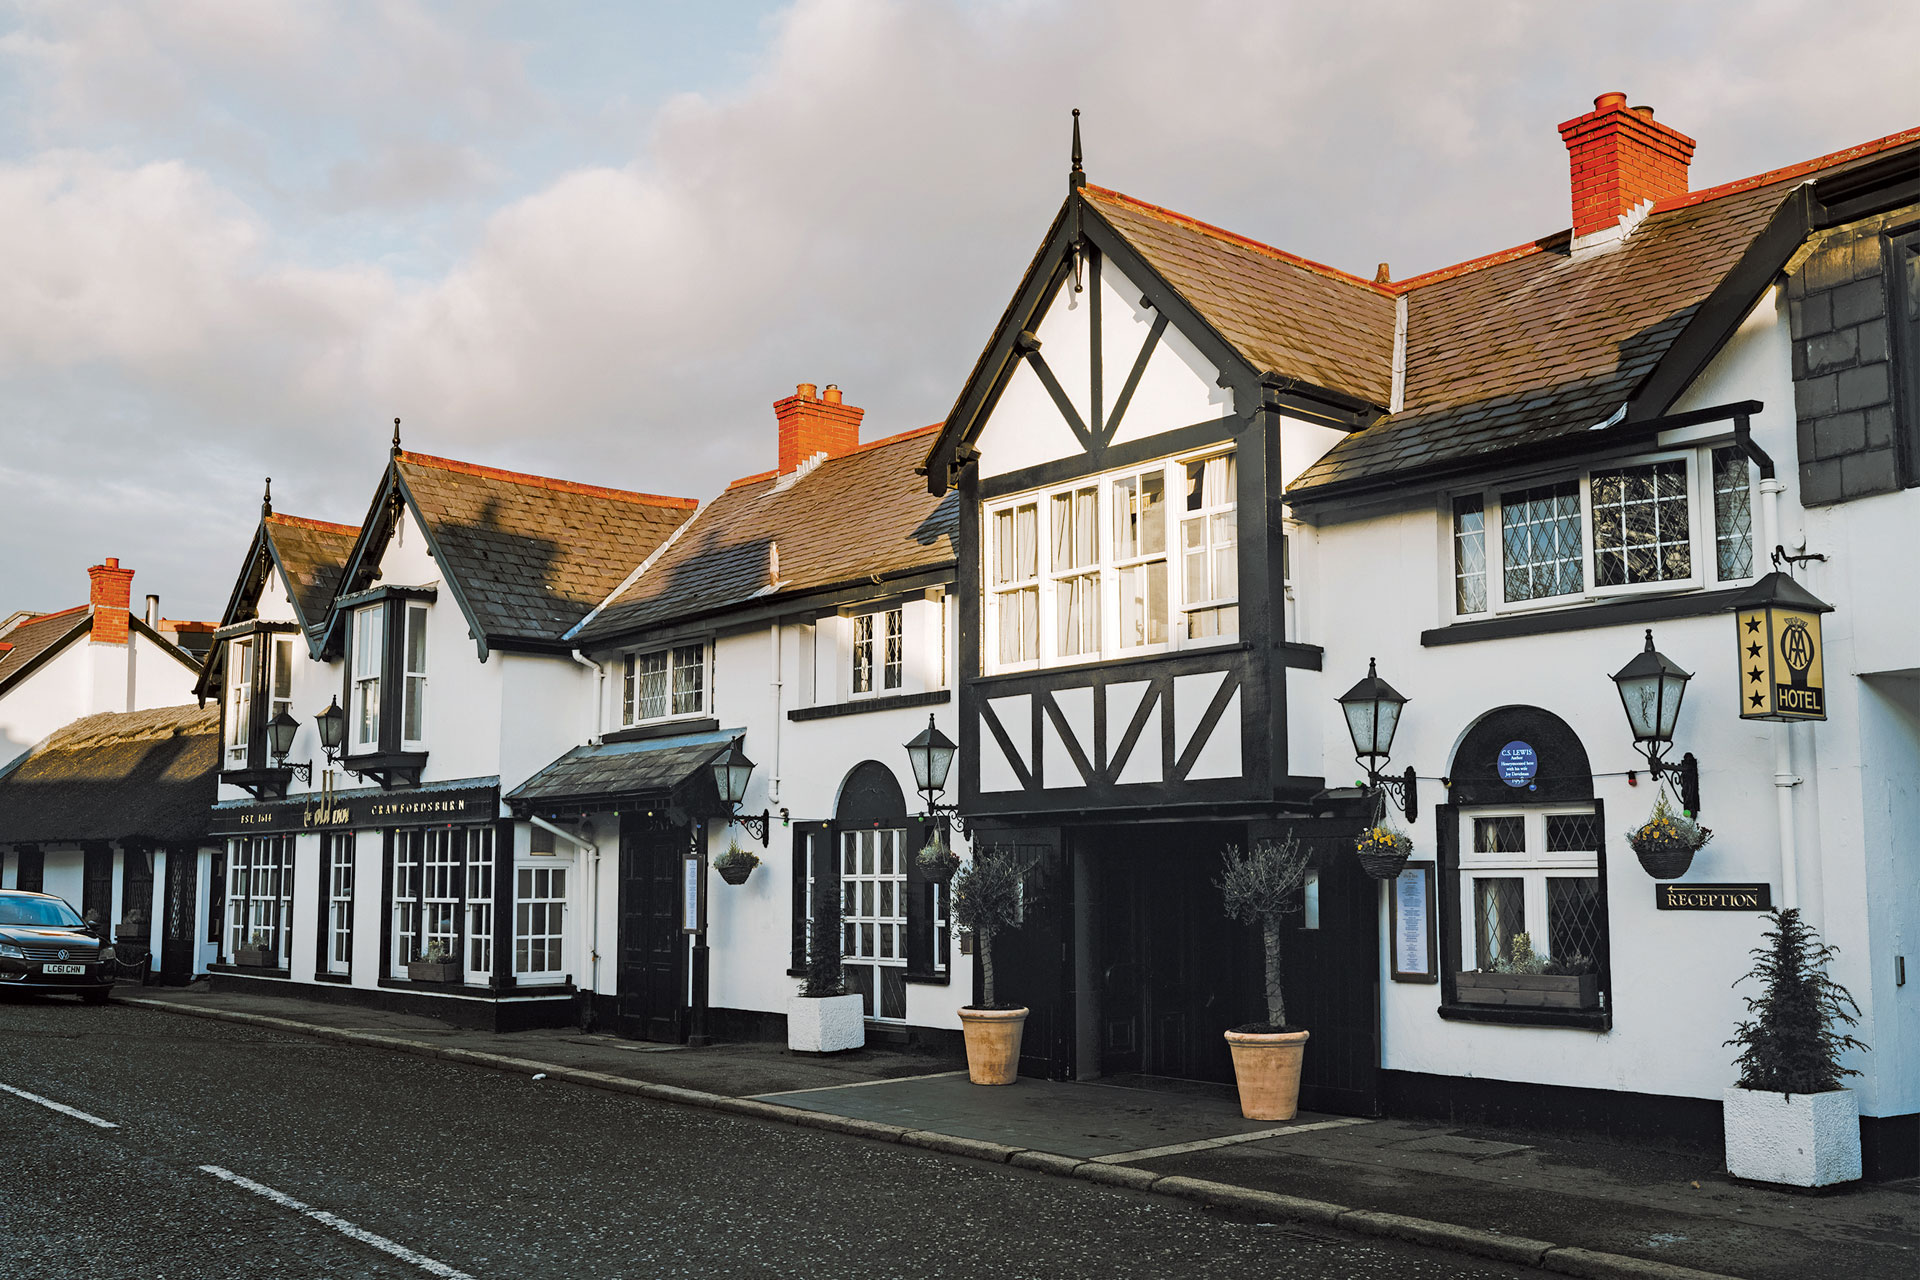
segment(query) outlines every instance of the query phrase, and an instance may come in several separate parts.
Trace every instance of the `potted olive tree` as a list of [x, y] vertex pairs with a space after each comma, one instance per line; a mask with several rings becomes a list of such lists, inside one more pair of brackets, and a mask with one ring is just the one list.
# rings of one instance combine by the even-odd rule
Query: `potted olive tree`
[[1845, 988], [1827, 976], [1826, 966], [1836, 949], [1820, 941], [1795, 908], [1771, 910], [1765, 944], [1753, 950], [1754, 967], [1738, 981], [1756, 980], [1760, 993], [1744, 998], [1752, 1018], [1741, 1022], [1727, 1045], [1739, 1047], [1740, 1082], [1724, 1091], [1723, 1120], [1728, 1172], [1742, 1179], [1805, 1187], [1819, 1187], [1860, 1179], [1862, 1171], [1857, 1095], [1842, 1086], [1843, 1077], [1860, 1073], [1839, 1063], [1843, 1050], [1869, 1048], [1841, 1030], [1856, 1025], [1859, 1008]]
[[1032, 864], [1007, 847], [976, 846], [970, 862], [953, 875], [950, 906], [954, 926], [972, 939], [980, 955], [983, 1004], [963, 1006], [958, 1012], [962, 1025], [971, 1083], [1002, 1086], [1015, 1082], [1027, 1007], [1000, 1004], [997, 997], [992, 945], [997, 934], [1022, 923], [1024, 877]]
[[[836, 882], [827, 875], [816, 877], [811, 899], [805, 975], [799, 993], [790, 1000], [788, 1015], [789, 1049], [794, 1052], [816, 1054], [839, 1053], [864, 1047], [864, 999], [859, 992], [847, 992], [844, 975], [840, 916]], [[805, 864], [796, 861], [794, 875], [806, 875]]]
[[1297, 1112], [1300, 1077], [1308, 1032], [1287, 1022], [1282, 975], [1282, 920], [1301, 908], [1308, 857], [1291, 833], [1282, 841], [1256, 840], [1248, 853], [1232, 845], [1225, 850], [1223, 873], [1218, 884], [1228, 916], [1262, 929], [1266, 1022], [1241, 1025], [1224, 1033], [1232, 1055], [1243, 1117], [1260, 1120], [1290, 1120]]

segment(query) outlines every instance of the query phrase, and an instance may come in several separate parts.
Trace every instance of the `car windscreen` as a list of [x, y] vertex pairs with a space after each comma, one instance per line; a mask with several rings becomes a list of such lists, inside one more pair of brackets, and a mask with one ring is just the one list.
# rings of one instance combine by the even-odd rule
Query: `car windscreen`
[[10, 925], [73, 928], [81, 928], [83, 921], [65, 902], [54, 899], [18, 898], [0, 898], [0, 926]]

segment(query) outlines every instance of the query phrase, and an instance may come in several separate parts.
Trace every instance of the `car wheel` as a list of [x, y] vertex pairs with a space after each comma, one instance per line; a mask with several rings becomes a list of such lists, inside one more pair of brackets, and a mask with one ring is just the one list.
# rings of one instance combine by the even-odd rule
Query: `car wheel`
[[108, 1000], [111, 991], [111, 987], [102, 987], [95, 989], [91, 989], [81, 993], [83, 1001], [88, 1004], [95, 1005], [105, 1004]]

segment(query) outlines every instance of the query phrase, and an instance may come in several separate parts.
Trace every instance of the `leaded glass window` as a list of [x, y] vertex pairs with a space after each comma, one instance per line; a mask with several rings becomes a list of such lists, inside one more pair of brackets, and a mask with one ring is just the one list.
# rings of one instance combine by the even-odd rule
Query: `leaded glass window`
[[1726, 447], [1714, 450], [1712, 456], [1717, 577], [1723, 581], [1752, 577], [1753, 546], [1750, 462], [1738, 448]]
[[1687, 463], [1682, 458], [1592, 473], [1590, 488], [1595, 586], [1607, 587], [1689, 579], [1692, 575], [1691, 531], [1688, 507]]
[[1532, 953], [1547, 960], [1550, 973], [1566, 975], [1604, 974], [1608, 956], [1604, 888], [1598, 869], [1603, 827], [1593, 811], [1551, 812], [1540, 807], [1465, 815], [1459, 864], [1462, 961], [1484, 972], [1514, 959], [1516, 936], [1525, 934]]
[[1580, 592], [1584, 585], [1582, 527], [1579, 493], [1575, 481], [1569, 481], [1502, 493], [1501, 500], [1504, 598], [1511, 603]]
[[1457, 497], [1453, 503], [1453, 519], [1455, 611], [1460, 614], [1480, 613], [1487, 609], [1486, 557], [1484, 500], [1479, 494]]

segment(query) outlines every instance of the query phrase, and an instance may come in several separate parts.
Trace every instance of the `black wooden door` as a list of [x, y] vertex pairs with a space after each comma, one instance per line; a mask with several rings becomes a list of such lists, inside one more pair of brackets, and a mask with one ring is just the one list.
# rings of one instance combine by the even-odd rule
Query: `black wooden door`
[[167, 985], [186, 985], [192, 980], [196, 932], [195, 909], [197, 860], [194, 849], [186, 848], [169, 848], [165, 856], [165, 882], [162, 917], [153, 932], [160, 952], [160, 980]]
[[658, 826], [623, 816], [620, 837], [620, 918], [618, 952], [618, 992], [615, 998], [615, 1029], [620, 1035], [667, 1043], [683, 1043], [687, 1033], [687, 940], [681, 929], [681, 865], [691, 841], [683, 828]]
[[1356, 819], [1314, 819], [1282, 824], [1254, 824], [1253, 838], [1293, 831], [1310, 854], [1310, 868], [1317, 874], [1318, 928], [1297, 914], [1284, 925], [1284, 984], [1289, 1022], [1311, 1031], [1303, 1064], [1300, 1105], [1304, 1110], [1359, 1115], [1378, 1115], [1378, 1079], [1380, 1056], [1378, 996], [1380, 885], [1362, 871], [1352, 849], [1361, 823]]
[[996, 1000], [1002, 1004], [1022, 1004], [1030, 1009], [1024, 1028], [1019, 1063], [1020, 1074], [1039, 1078], [1070, 1079], [1074, 1077], [1075, 1008], [1072, 955], [1072, 873], [1058, 827], [982, 833], [975, 843], [1021, 859], [1029, 868], [1024, 881], [1022, 924], [995, 937], [992, 944], [996, 971]]
[[1100, 1015], [1101, 1073], [1111, 1075], [1130, 1073], [1230, 1082], [1232, 1068], [1223, 1032], [1254, 1019], [1243, 976], [1259, 967], [1258, 944], [1250, 931], [1226, 918], [1216, 884], [1225, 845], [1244, 841], [1242, 824], [1194, 823], [1095, 828], [1075, 835], [1077, 855], [1087, 860], [1092, 896], [1094, 978]]

